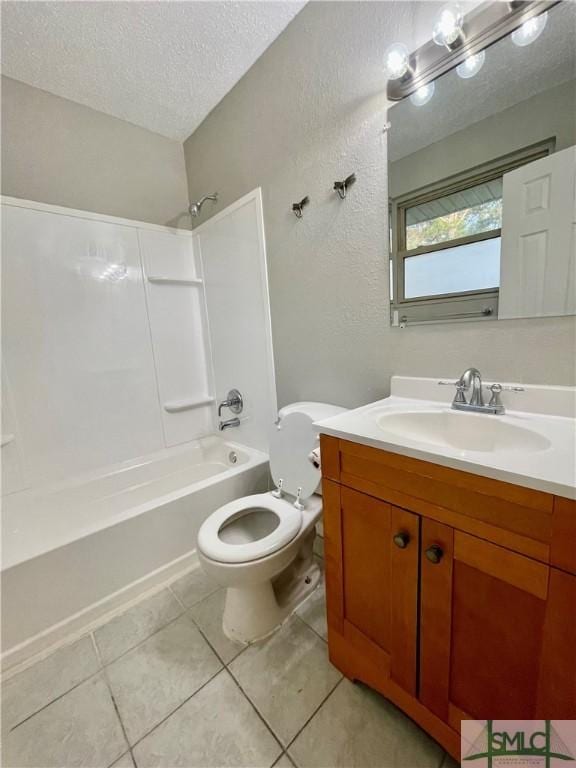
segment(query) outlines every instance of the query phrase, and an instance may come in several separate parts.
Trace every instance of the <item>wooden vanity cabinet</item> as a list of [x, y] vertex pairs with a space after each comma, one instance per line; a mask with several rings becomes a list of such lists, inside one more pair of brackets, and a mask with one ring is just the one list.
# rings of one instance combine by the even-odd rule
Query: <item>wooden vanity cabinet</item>
[[348, 677], [367, 683], [393, 700], [458, 759], [460, 720], [468, 718], [489, 719], [576, 718], [576, 504], [572, 501], [322, 435], [325, 553], [330, 660]]

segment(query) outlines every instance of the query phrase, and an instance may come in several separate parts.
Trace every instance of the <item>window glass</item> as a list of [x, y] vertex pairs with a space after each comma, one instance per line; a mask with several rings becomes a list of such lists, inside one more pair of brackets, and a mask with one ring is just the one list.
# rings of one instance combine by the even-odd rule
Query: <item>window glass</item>
[[406, 209], [406, 249], [410, 250], [428, 245], [432, 245], [460, 238], [467, 237], [501, 228], [502, 214], [502, 178], [498, 178]]
[[499, 286], [500, 259], [500, 248], [501, 238], [497, 237], [472, 243], [408, 257], [404, 258], [404, 294], [407, 299], [496, 288]]

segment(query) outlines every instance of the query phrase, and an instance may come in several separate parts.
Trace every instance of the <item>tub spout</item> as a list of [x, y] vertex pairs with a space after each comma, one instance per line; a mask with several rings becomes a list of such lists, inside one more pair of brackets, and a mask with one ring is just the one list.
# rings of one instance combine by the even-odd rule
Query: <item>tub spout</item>
[[237, 417], [228, 420], [219, 422], [219, 431], [223, 431], [229, 428], [236, 427], [240, 426], [240, 419]]

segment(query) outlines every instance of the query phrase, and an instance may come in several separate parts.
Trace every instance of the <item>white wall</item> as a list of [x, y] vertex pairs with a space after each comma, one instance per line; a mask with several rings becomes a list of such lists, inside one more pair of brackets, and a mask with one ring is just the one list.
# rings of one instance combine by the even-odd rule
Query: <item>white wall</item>
[[[248, 194], [194, 231], [194, 250], [201, 256], [205, 282], [217, 401], [223, 401], [231, 388], [238, 389], [243, 394], [244, 404], [240, 426], [225, 433], [234, 440], [267, 452], [269, 433], [277, 416], [276, 393], [274, 374], [264, 231], [261, 193], [258, 189]], [[235, 414], [224, 408], [222, 419], [233, 418]]]
[[188, 200], [183, 152], [181, 143], [98, 111], [4, 76], [1, 80], [2, 154], [2, 193], [13, 197], [189, 229]]
[[211, 394], [205, 343], [203, 287], [174, 283], [152, 285], [148, 283], [148, 307], [144, 276], [153, 273], [175, 278], [196, 273], [190, 232], [151, 228], [137, 223], [33, 204], [27, 208], [17, 201], [2, 205], [2, 321], [4, 396], [4, 431], [15, 437], [2, 448], [6, 492], [72, 476], [157, 451], [167, 446], [190, 440], [213, 430], [213, 405], [169, 415], [162, 406], [169, 399], [202, 399]]
[[[388, 200], [386, 142], [381, 132], [388, 116], [382, 58], [388, 44], [400, 38], [413, 48], [429, 37], [433, 18], [442, 3], [372, 2], [310, 2], [185, 143], [190, 198], [216, 188], [224, 205], [257, 186], [262, 186], [268, 251], [273, 331], [279, 404], [304, 399], [319, 399], [352, 406], [386, 395], [391, 374], [456, 376], [469, 365], [477, 365], [488, 379], [575, 384], [575, 322], [570, 318], [477, 322], [397, 329], [390, 329], [389, 310], [387, 223]], [[333, 181], [356, 171], [358, 180], [346, 201], [340, 201], [332, 190]], [[291, 204], [307, 194], [312, 200], [299, 222], [290, 211]]]

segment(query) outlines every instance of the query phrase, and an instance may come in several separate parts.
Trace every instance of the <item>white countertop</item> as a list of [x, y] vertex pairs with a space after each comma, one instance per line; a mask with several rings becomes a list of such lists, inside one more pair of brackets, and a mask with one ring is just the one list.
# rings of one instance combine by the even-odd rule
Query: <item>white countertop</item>
[[[451, 418], [465, 417], [469, 419], [472, 414], [455, 411], [449, 407], [453, 393], [449, 387], [436, 387], [438, 380], [393, 377], [392, 396], [387, 398], [316, 423], [320, 433], [426, 461], [569, 498], [576, 499], [576, 423], [571, 406], [576, 392], [575, 388], [527, 387], [525, 392], [506, 398], [519, 406], [528, 404], [535, 407], [530, 411], [512, 410], [506, 401], [507, 410], [505, 415], [476, 414], [475, 419], [497, 419], [512, 426], [528, 429], [549, 441], [549, 448], [530, 452], [519, 450], [480, 451], [456, 449], [449, 445], [433, 445], [395, 432], [391, 434], [378, 424], [378, 418], [385, 414], [416, 412], [420, 411], [452, 414]], [[557, 403], [559, 388], [569, 408], [548, 407], [547, 402]], [[418, 392], [418, 397], [401, 396], [408, 392]], [[571, 415], [555, 415], [560, 410]], [[428, 399], [419, 395], [432, 395]]]

